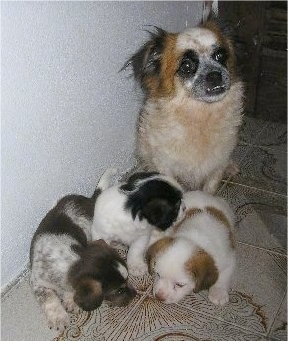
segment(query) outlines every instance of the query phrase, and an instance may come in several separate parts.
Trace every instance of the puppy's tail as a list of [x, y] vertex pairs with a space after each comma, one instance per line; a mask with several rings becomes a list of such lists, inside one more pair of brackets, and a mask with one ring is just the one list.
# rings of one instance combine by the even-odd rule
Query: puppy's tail
[[115, 168], [108, 168], [103, 174], [100, 179], [94, 192], [91, 198], [92, 200], [96, 201], [97, 197], [101, 194], [102, 191], [110, 187], [110, 183], [112, 178], [117, 174], [117, 169]]

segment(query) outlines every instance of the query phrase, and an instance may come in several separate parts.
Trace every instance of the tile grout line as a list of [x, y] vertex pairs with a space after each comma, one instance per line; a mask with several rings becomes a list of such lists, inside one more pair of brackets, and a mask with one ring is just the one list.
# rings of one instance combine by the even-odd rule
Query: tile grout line
[[[222, 180], [223, 182], [227, 184], [229, 183], [235, 185], [241, 186], [242, 187], [249, 188], [255, 191], [259, 191], [276, 196], [282, 197], [283, 198], [287, 198], [287, 195], [276, 192], [270, 191], [260, 188], [247, 185], [232, 181], [231, 181], [229, 177], [227, 180]], [[221, 191], [223, 186], [224, 189], [224, 185], [220, 187]], [[233, 177], [232, 175], [231, 177]]]
[[[286, 288], [286, 292], [285, 292], [281, 301], [279, 305], [279, 308], [276, 310], [274, 319], [273, 320], [271, 323], [269, 330], [267, 331], [267, 335], [265, 336], [269, 337], [269, 336], [272, 331], [272, 329], [277, 318], [279, 312], [286, 296], [287, 294], [287, 290]], [[277, 339], [276, 336], [275, 339]], [[273, 337], [272, 335], [271, 337]]]
[[24, 268], [16, 278], [11, 281], [1, 289], [1, 300], [5, 300], [9, 294], [12, 289], [17, 288], [18, 284], [19, 286], [25, 278], [28, 273], [30, 272], [29, 263], [27, 263]]
[[248, 246], [256, 249], [260, 249], [259, 250], [268, 252], [282, 257], [287, 258], [287, 255], [284, 253], [279, 252], [269, 249], [259, 246], [243, 242], [239, 241], [236, 241], [236, 243], [239, 243], [237, 244]]
[[[266, 121], [265, 124], [258, 134], [256, 135], [255, 139], [252, 140], [251, 143], [247, 143], [240, 140], [239, 141], [237, 145], [238, 146], [242, 144], [243, 145], [248, 147], [246, 151], [242, 157], [239, 162], [239, 168], [244, 167], [245, 165], [245, 160], [249, 154], [253, 149], [256, 145], [253, 143], [255, 143], [259, 140], [258, 139], [268, 127], [269, 123], [270, 122]], [[222, 191], [227, 187], [227, 183], [234, 183], [233, 181], [232, 180], [235, 175], [231, 174], [228, 178], [223, 180], [224, 184], [216, 191], [216, 194], [221, 194]], [[247, 186], [247, 187], [252, 188], [254, 187]], [[235, 184], [239, 184], [237, 183], [235, 183]]]
[[[184, 307], [185, 310], [202, 315], [203, 317], [207, 316], [213, 319], [224, 323], [228, 325], [230, 325], [245, 332], [251, 333], [255, 335], [266, 337], [267, 332], [266, 334], [262, 333], [253, 331], [252, 330], [245, 327], [232, 322], [231, 322], [219, 317], [214, 317], [216, 316], [208, 313], [205, 313], [195, 309], [191, 308]], [[176, 302], [177, 306], [181, 307], [182, 306], [177, 303]]]

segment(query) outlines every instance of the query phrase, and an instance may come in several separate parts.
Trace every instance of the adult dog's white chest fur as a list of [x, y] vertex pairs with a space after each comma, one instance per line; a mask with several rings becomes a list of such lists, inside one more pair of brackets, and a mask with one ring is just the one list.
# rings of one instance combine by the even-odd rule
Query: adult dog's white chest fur
[[149, 169], [156, 169], [190, 184], [193, 188], [198, 188], [209, 176], [219, 168], [223, 169], [228, 164], [230, 156], [237, 142], [237, 133], [242, 117], [242, 83], [238, 82], [231, 86], [230, 93], [221, 102], [209, 103], [197, 101], [187, 97], [180, 88], [175, 98], [148, 100], [144, 107], [139, 121], [138, 132], [138, 141], [137, 151], [145, 167]]

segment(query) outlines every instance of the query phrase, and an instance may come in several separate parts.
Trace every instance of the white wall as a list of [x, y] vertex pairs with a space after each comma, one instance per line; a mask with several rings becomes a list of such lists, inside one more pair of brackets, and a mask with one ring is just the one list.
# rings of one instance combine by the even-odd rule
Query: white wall
[[2, 147], [2, 193], [1, 254], [2, 288], [18, 275], [27, 263], [30, 240], [41, 219], [60, 196], [70, 193], [92, 194], [99, 175], [107, 167], [115, 163], [122, 171], [130, 166], [133, 147], [134, 130], [139, 104], [132, 79], [127, 79], [127, 73], [117, 73], [126, 60], [148, 36], [143, 30], [143, 25], [150, 24], [172, 31], [179, 31], [200, 21], [203, 2], [170, 2], [2, 2]]

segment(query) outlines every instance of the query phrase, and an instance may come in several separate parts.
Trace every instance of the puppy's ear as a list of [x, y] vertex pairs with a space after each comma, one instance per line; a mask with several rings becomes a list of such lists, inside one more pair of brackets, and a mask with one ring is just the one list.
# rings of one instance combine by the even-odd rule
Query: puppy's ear
[[141, 48], [126, 62], [121, 71], [125, 69], [129, 66], [133, 66], [132, 67], [134, 74], [136, 80], [140, 82], [143, 87], [142, 80], [147, 75], [151, 75], [159, 73], [160, 69], [160, 59], [164, 44], [165, 37], [167, 34], [167, 32], [160, 28], [156, 27], [155, 26], [156, 32], [149, 32], [151, 36], [151, 40], [149, 41]]
[[80, 279], [78, 283], [75, 288], [74, 300], [76, 304], [84, 310], [86, 311], [90, 311], [98, 308], [102, 303], [104, 298], [102, 288], [102, 286], [100, 282], [93, 279], [87, 278], [83, 278], [85, 279]]
[[147, 251], [145, 256], [147, 264], [148, 264], [148, 270], [151, 275], [153, 275], [155, 270], [156, 257], [159, 253], [163, 252], [174, 242], [174, 238], [170, 237], [164, 237], [153, 244], [149, 247]]
[[194, 290], [195, 293], [210, 288], [217, 281], [218, 277], [218, 271], [215, 265], [213, 258], [207, 253], [204, 250], [200, 249], [197, 253], [190, 258], [186, 263], [185, 266], [188, 271], [193, 277], [196, 283]]

